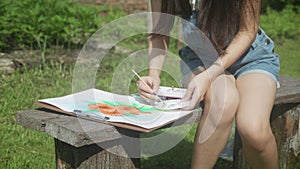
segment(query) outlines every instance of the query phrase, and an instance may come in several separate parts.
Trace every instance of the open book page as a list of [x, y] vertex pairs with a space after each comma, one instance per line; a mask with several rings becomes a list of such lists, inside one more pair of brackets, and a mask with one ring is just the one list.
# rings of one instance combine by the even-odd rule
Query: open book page
[[67, 112], [82, 112], [92, 118], [102, 117], [106, 117], [105, 120], [109, 122], [116, 122], [129, 124], [141, 127], [147, 129], [149, 129], [164, 125], [181, 118], [193, 112], [194, 111], [185, 111], [177, 109], [175, 110], [169, 110], [165, 111], [157, 109], [151, 105], [145, 103], [137, 96], [120, 95], [96, 89], [91, 89], [80, 92], [61, 97], [45, 99], [39, 100], [39, 102], [48, 104], [55, 107]]

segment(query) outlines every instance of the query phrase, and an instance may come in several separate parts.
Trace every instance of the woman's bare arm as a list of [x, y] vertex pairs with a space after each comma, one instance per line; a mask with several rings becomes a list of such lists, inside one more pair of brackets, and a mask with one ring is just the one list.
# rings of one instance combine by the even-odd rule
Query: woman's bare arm
[[159, 77], [161, 69], [162, 69], [166, 55], [167, 55], [168, 45], [169, 41], [169, 37], [164, 35], [151, 35], [149, 38], [149, 76], [152, 76]]
[[161, 34], [160, 30], [155, 29], [157, 25], [157, 24], [161, 24], [159, 22], [161, 14], [161, 0], [151, 0], [150, 2], [151, 8], [151, 12], [155, 12], [152, 15], [152, 23], [150, 30], [152, 31], [149, 35], [148, 42], [149, 46], [148, 47], [148, 76], [145, 76], [141, 78], [147, 83], [147, 85], [151, 87], [151, 89], [142, 83], [137, 82], [137, 85], [139, 89], [139, 93], [142, 98], [149, 101], [151, 100], [155, 100], [156, 99], [153, 94], [154, 93], [159, 89], [160, 81], [160, 75], [168, 49], [169, 41], [169, 37], [167, 33], [164, 35]]
[[256, 36], [258, 30], [260, 11], [261, 4], [261, 0], [253, 0], [249, 1], [246, 1], [244, 6], [242, 7], [240, 16], [241, 16], [240, 28], [239, 31], [226, 49], [223, 55], [221, 55], [217, 61], [210, 67], [207, 70], [208, 74], [209, 72], [210, 79], [214, 79], [241, 57], [249, 48], [253, 42]]
[[[167, 54], [169, 42], [169, 37], [166, 35], [157, 34], [160, 32], [154, 32], [149, 35], [149, 55], [148, 53], [149, 59], [149, 72], [149, 76], [158, 77], [159, 77], [160, 73], [161, 68], [162, 69], [166, 54]], [[152, 30], [156, 30], [154, 29], [159, 22], [161, 10], [162, 2], [161, 0], [151, 0], [150, 2], [151, 8], [151, 12], [154, 12], [152, 16]]]

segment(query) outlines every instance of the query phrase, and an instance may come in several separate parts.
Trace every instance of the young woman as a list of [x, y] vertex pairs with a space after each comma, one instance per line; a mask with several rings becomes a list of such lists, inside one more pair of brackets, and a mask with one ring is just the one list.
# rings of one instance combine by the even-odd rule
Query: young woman
[[[269, 120], [278, 84], [279, 60], [278, 55], [273, 52], [274, 43], [259, 26], [261, 0], [202, 0], [197, 17], [196, 25], [210, 40], [219, 55], [212, 65], [206, 66], [198, 60], [190, 60], [185, 57], [184, 51], [181, 57], [187, 66], [193, 72], [189, 73], [183, 72], [183, 83], [187, 88], [187, 92], [182, 101], [190, 100], [190, 105], [184, 109], [191, 109], [198, 105], [200, 101], [204, 101], [204, 107], [203, 114], [198, 126], [194, 144], [194, 152], [192, 162], [192, 169], [198, 169], [213, 168], [214, 165], [220, 153], [226, 144], [230, 131], [233, 120], [235, 117], [237, 128], [242, 140], [244, 155], [249, 165], [254, 169], [274, 169], [278, 168], [277, 148], [275, 139], [272, 133]], [[147, 100], [154, 99], [153, 93], [158, 90], [160, 83], [160, 72], [168, 49], [169, 37], [158, 33], [154, 33], [149, 35], [149, 67], [148, 76], [143, 77], [143, 80], [151, 86], [153, 90], [149, 90], [143, 83], [137, 83], [141, 97]], [[173, 15], [180, 11], [183, 18], [188, 19], [192, 14], [192, 7], [188, 0], [151, 0], [152, 11], [165, 13]], [[156, 29], [163, 29], [173, 22], [172, 20], [163, 20], [160, 18], [157, 25], [160, 25]], [[160, 49], [164, 52], [158, 52], [154, 49]]]

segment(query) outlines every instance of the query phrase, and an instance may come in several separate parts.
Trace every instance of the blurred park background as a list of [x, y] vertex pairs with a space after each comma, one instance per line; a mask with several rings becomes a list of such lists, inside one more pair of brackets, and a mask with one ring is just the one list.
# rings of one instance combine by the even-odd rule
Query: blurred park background
[[[1, 0], [0, 5], [0, 109], [0, 167], [12, 169], [35, 168], [55, 168], [55, 156], [53, 139], [44, 134], [16, 125], [15, 116], [16, 111], [37, 108], [32, 104], [39, 99], [65, 95], [72, 93], [72, 74], [76, 59], [82, 47], [90, 36], [102, 26], [123, 16], [134, 13], [148, 10], [148, 0], [142, 0], [78, 0]], [[263, 0], [262, 5], [261, 26], [275, 42], [275, 51], [280, 55], [281, 63], [281, 69], [280, 74], [300, 78], [300, 53], [299, 49], [300, 39], [300, 0]], [[106, 67], [97, 72], [96, 88], [104, 90], [110, 90], [112, 74], [119, 63], [132, 51], [147, 48], [147, 35], [142, 35], [131, 37], [119, 43], [117, 47], [101, 63]], [[185, 138], [182, 142], [168, 152], [154, 157], [142, 159], [141, 168], [146, 169], [185, 169], [189, 167], [192, 151], [193, 138], [195, 131], [195, 127]], [[215, 168], [230, 168], [230, 161], [220, 159]], [[174, 83], [167, 73], [162, 73], [162, 85]], [[178, 53], [178, 41], [172, 40], [170, 50], [174, 53]], [[137, 92], [133, 88], [131, 92]]]

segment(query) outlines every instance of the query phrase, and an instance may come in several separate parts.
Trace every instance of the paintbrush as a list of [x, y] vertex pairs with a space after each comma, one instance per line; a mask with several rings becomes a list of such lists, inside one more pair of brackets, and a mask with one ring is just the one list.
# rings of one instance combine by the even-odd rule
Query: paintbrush
[[[140, 81], [142, 81], [142, 84], [143, 82], [146, 87], [147, 85], [147, 88], [150, 88], [148, 89], [153, 90], [139, 75], [133, 68], [132, 71], [136, 76], [137, 76]], [[165, 104], [163, 100], [157, 95], [158, 94], [154, 92], [153, 95], [157, 97], [159, 101], [163, 103], [164, 104]]]

